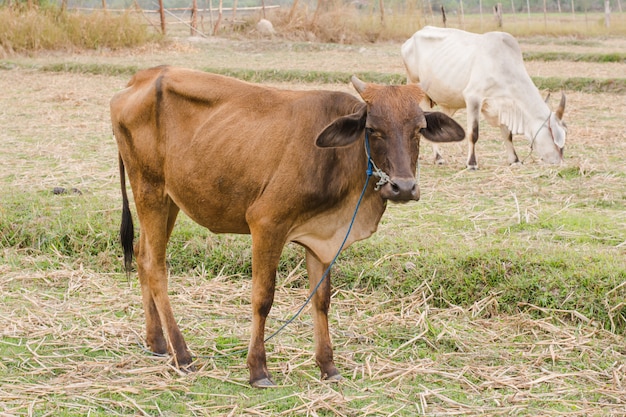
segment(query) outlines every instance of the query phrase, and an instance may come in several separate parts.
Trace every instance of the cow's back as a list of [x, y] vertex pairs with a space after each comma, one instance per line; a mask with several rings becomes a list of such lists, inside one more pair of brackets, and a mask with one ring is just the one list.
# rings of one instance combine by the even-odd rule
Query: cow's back
[[302, 211], [308, 211], [310, 216], [345, 198], [346, 182], [354, 180], [344, 172], [354, 154], [353, 145], [347, 148], [323, 149], [315, 146], [315, 137], [335, 118], [355, 112], [362, 104], [351, 94], [328, 91], [298, 91], [282, 90], [248, 83], [228, 77], [180, 68], [162, 67], [141, 72], [132, 79], [128, 87], [111, 100], [112, 114], [120, 151], [129, 169], [140, 167], [145, 174], [164, 184], [167, 194], [192, 219], [215, 232], [249, 233], [248, 218], [251, 207], [264, 201], [281, 202], [271, 208], [277, 216], [302, 215]]
[[518, 75], [511, 72], [518, 72], [519, 64], [523, 65], [520, 48], [512, 36], [503, 32], [489, 32], [485, 34], [477, 34], [450, 28], [440, 28], [427, 26], [416, 33], [403, 44], [401, 52], [410, 82], [418, 82], [430, 98], [443, 107], [457, 109], [465, 107], [464, 95], [467, 91], [468, 87], [485, 93], [495, 85], [500, 86], [509, 77]]

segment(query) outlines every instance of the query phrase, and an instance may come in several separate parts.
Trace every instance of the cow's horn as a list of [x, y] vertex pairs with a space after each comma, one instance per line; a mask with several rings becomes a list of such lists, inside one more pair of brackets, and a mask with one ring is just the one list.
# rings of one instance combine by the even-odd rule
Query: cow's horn
[[366, 88], [366, 84], [357, 77], [354, 75], [352, 75], [351, 80], [352, 83], [355, 88], [359, 94], [362, 94], [363, 92]]
[[546, 104], [548, 103], [551, 93], [549, 92], [548, 92], [546, 97], [544, 101]]
[[566, 97], [564, 93], [562, 93], [561, 99], [558, 107], [555, 113], [556, 117], [560, 120], [564, 117], [563, 116], [565, 108], [566, 101]]

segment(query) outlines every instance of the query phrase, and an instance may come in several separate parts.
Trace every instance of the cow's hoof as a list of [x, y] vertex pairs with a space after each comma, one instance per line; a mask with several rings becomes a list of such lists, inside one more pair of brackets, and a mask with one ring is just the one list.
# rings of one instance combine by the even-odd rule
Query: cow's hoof
[[270, 379], [268, 378], [262, 378], [262, 379], [255, 381], [254, 381], [250, 383], [252, 387], [257, 388], [274, 388], [278, 386]]
[[478, 170], [478, 166], [476, 165], [467, 165], [467, 170], [472, 171], [476, 171]]
[[343, 380], [343, 378], [341, 374], [340, 373], [336, 373], [336, 374], [328, 376], [323, 377], [322, 380], [322, 381], [334, 383], [337, 383]]
[[197, 371], [197, 369], [195, 365], [193, 364], [189, 364], [187, 365], [181, 365], [179, 369], [184, 373], [192, 373]]

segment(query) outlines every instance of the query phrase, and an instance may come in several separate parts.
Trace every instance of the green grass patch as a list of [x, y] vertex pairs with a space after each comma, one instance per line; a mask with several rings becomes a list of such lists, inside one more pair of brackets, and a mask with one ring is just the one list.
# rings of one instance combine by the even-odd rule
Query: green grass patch
[[621, 95], [626, 94], [626, 78], [621, 78], [599, 79], [580, 77], [563, 78], [557, 77], [531, 77], [536, 86], [542, 90], [549, 90], [554, 91], [563, 90], [578, 91], [592, 94], [595, 93], [612, 93]]
[[529, 61], [563, 61], [580, 62], [603, 63], [626, 63], [626, 53], [581, 53], [559, 52], [524, 52], [523, 55], [524, 60]]
[[[312, 83], [321, 83], [328, 84], [348, 82], [353, 73], [331, 71], [282, 70], [266, 69], [261, 70], [232, 68], [203, 68], [203, 71], [229, 76], [256, 83], [273, 82]], [[557, 91], [562, 90], [579, 91], [587, 93], [603, 93], [626, 94], [626, 78], [597, 79], [580, 77], [563, 78], [557, 77], [532, 77], [534, 83], [539, 89]], [[131, 76], [141, 69], [134, 65], [91, 64], [63, 62], [43, 65], [37, 68], [42, 71], [115, 76], [120, 75], [126, 75]], [[403, 74], [385, 73], [369, 71], [354, 73], [364, 81], [383, 84], [398, 85], [406, 83], [406, 78]], [[14, 68], [17, 64], [8, 60], [0, 61], [0, 69], [7, 69]]]

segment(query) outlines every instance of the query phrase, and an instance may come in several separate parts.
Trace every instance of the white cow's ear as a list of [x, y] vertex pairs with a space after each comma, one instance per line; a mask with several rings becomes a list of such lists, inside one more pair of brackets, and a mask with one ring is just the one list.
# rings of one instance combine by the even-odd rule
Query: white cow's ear
[[565, 145], [566, 137], [566, 128], [564, 123], [562, 122], [556, 124], [556, 128], [552, 129], [554, 142], [560, 149], [563, 149]]
[[367, 106], [363, 103], [361, 109], [355, 113], [337, 118], [323, 129], [316, 139], [316, 145], [323, 148], [328, 147], [340, 147], [349, 145], [360, 138], [365, 128], [367, 115]]

